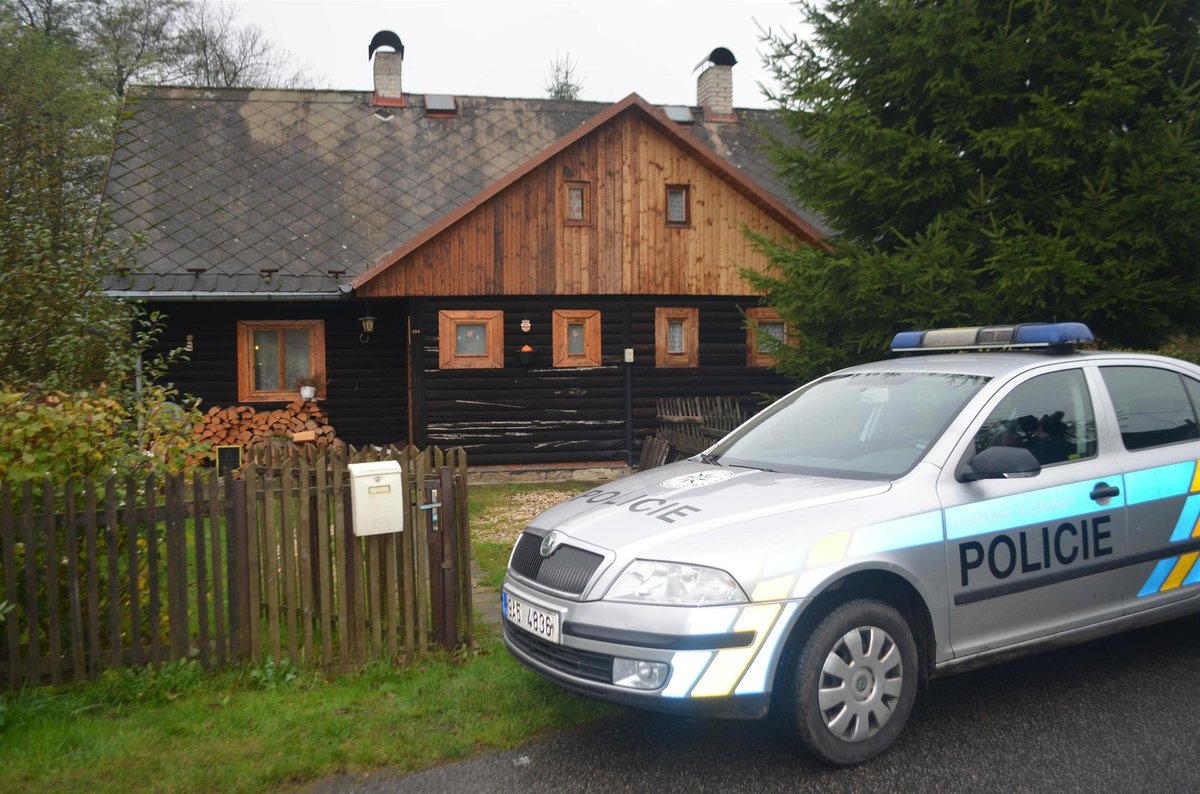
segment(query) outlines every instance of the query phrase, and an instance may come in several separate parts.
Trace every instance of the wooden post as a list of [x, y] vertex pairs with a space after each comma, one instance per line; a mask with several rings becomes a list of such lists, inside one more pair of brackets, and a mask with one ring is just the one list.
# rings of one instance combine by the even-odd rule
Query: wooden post
[[[256, 513], [256, 498], [250, 484], [244, 479], [233, 481], [234, 542], [235, 566], [235, 576], [231, 579], [231, 617], [236, 623], [231, 629], [237, 638], [235, 660], [258, 659], [257, 612], [257, 586], [252, 593], [251, 582], [257, 582], [258, 571], [251, 569], [251, 549], [257, 547], [257, 537], [251, 537], [252, 528], [257, 533]], [[252, 468], [248, 467], [245, 471], [247, 476], [251, 476]], [[236, 592], [232, 587], [236, 581]]]
[[22, 486], [22, 526], [25, 544], [26, 599], [25, 604], [29, 641], [29, 655], [28, 680], [34, 684], [40, 683], [40, 635], [41, 631], [37, 589], [38, 547], [35, 541], [33, 506], [34, 500], [32, 482], [27, 480]]
[[[205, 667], [210, 666], [209, 651], [208, 599], [208, 573], [206, 549], [206, 512], [204, 508], [204, 488], [200, 472], [193, 472], [191, 476], [193, 497], [192, 502], [193, 531], [196, 579], [196, 610], [198, 625], [198, 634], [197, 639], [200, 664]], [[186, 542], [184, 548], [186, 555]]]
[[[4, 600], [15, 607], [19, 603], [18, 594], [16, 555], [16, 523], [14, 518], [13, 503], [14, 499], [11, 486], [6, 480], [0, 483], [0, 536], [2, 536], [4, 559]], [[20, 634], [17, 615], [14, 611], [5, 621], [9, 687], [16, 689], [19, 683], [21, 674]]]
[[47, 573], [47, 602], [49, 661], [51, 681], [54, 685], [62, 684], [61, 620], [60, 616], [58, 531], [55, 516], [55, 501], [54, 484], [48, 476], [42, 482], [43, 490], [43, 514], [46, 553], [45, 558]]
[[120, 552], [118, 532], [117, 507], [117, 484], [115, 476], [110, 476], [105, 483], [106, 514], [105, 519], [105, 537], [108, 550], [108, 567], [109, 629], [111, 648], [111, 665], [119, 670], [123, 664], [123, 645], [121, 627], [121, 603], [119, 581], [119, 558]]
[[64, 487], [65, 507], [65, 522], [64, 529], [67, 564], [67, 581], [72, 678], [77, 681], [82, 680], [86, 675], [83, 640], [82, 602], [80, 589], [81, 579], [79, 563], [79, 550], [75, 493], [76, 483], [74, 479], [68, 479]]
[[147, 552], [149, 603], [149, 622], [148, 626], [150, 645], [151, 663], [156, 670], [161, 665], [161, 599], [159, 579], [159, 557], [157, 501], [157, 481], [154, 475], [148, 475], [144, 481], [145, 514], [147, 533]]
[[[220, 478], [214, 469], [209, 475], [207, 488], [209, 501], [208, 506], [212, 556], [212, 597], [217, 663], [222, 666], [226, 660], [226, 644], [227, 638], [224, 621], [225, 611], [225, 589], [223, 585], [222, 546], [221, 542], [222, 530], [219, 482]], [[233, 531], [226, 525], [225, 533], [227, 536]]]
[[102, 664], [100, 641], [99, 586], [99, 575], [98, 518], [96, 483], [90, 479], [85, 482], [85, 529], [86, 533], [87, 579], [88, 671], [88, 675], [93, 678], [100, 673]]
[[141, 640], [141, 614], [139, 576], [140, 565], [138, 550], [138, 528], [140, 511], [138, 507], [138, 490], [136, 480], [131, 476], [126, 479], [126, 495], [124, 517], [126, 532], [130, 609], [130, 633], [131, 661], [137, 667], [143, 663], [143, 648]]
[[439, 574], [442, 581], [442, 589], [445, 602], [442, 609], [443, 629], [443, 647], [449, 651], [454, 650], [460, 643], [458, 597], [458, 528], [454, 482], [454, 471], [448, 466], [442, 466], [439, 471], [439, 478], [442, 506], [440, 510], [442, 518], [442, 551]]

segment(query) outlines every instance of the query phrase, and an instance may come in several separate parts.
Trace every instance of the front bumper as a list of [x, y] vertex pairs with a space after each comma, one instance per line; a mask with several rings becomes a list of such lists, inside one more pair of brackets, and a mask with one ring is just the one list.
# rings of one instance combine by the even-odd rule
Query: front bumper
[[[550, 642], [504, 620], [505, 645], [520, 661], [548, 679], [578, 693], [625, 705], [677, 714], [730, 717], [761, 717], [766, 713], [774, 678], [787, 638], [801, 610], [803, 601], [772, 602], [710, 607], [688, 607], [629, 604], [601, 601], [581, 602], [564, 599], [530, 587], [509, 577], [503, 587], [513, 596], [536, 607], [556, 613], [561, 619], [561, 643]], [[666, 663], [670, 669], [664, 685], [651, 691], [613, 684], [612, 671], [614, 658]]]

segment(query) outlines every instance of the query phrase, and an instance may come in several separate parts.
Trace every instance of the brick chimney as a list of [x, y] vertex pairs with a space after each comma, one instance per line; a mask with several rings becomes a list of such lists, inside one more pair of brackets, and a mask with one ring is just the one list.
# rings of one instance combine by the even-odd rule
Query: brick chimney
[[736, 59], [730, 50], [722, 47], [714, 49], [701, 65], [707, 65], [704, 71], [697, 78], [697, 104], [703, 108], [705, 121], [736, 121], [733, 109], [732, 67], [736, 63]]
[[[368, 58], [373, 58], [374, 84], [374, 93], [371, 105], [386, 107], [405, 107], [405, 101], [401, 81], [404, 47], [398, 35], [391, 31], [384, 30], [375, 34], [369, 46]], [[378, 49], [385, 46], [392, 49]]]

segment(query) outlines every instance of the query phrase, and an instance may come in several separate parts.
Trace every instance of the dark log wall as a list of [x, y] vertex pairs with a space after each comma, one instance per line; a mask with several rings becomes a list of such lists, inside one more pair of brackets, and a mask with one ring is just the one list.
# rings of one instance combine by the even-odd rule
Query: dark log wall
[[[756, 298], [612, 296], [599, 298], [514, 297], [498, 299], [430, 299], [413, 303], [413, 314], [416, 388], [417, 424], [425, 430], [416, 443], [466, 447], [472, 465], [618, 461], [629, 462], [645, 436], [657, 430], [656, 400], [673, 396], [735, 396], [751, 410], [761, 404], [760, 392], [778, 396], [795, 385], [770, 369], [746, 367], [746, 334], [740, 307], [758, 306]], [[504, 369], [438, 369], [438, 311], [444, 309], [502, 309], [504, 313]], [[551, 311], [576, 308], [602, 311], [602, 366], [595, 368], [554, 368], [551, 356]], [[654, 367], [655, 310], [658, 306], [697, 306], [700, 311], [699, 367], [684, 369]], [[527, 367], [518, 363], [517, 351], [527, 343], [538, 353], [535, 362]], [[634, 364], [624, 364], [624, 348], [634, 349]], [[521, 319], [530, 319], [530, 333], [520, 331]]]
[[[167, 376], [182, 391], [202, 399], [201, 407], [238, 405], [237, 382], [236, 324], [237, 320], [324, 319], [327, 396], [321, 403], [339, 437], [351, 444], [407, 442], [407, 314], [401, 301], [374, 301], [369, 308], [377, 318], [376, 329], [365, 344], [360, 341], [361, 328], [358, 318], [366, 312], [362, 300], [323, 302], [203, 302], [151, 304], [148, 308], [167, 314], [167, 329], [159, 345], [164, 348], [183, 347], [190, 333], [194, 347], [187, 360], [173, 368]], [[258, 410], [278, 409], [285, 403], [245, 402]]]

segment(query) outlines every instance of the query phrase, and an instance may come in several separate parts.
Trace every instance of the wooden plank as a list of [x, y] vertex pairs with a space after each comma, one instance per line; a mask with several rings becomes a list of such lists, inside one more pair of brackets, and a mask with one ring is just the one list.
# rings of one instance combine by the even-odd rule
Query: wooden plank
[[415, 570], [415, 545], [420, 533], [416, 506], [418, 499], [416, 494], [421, 487], [421, 480], [417, 476], [417, 468], [414, 462], [413, 447], [409, 446], [404, 453], [402, 464], [406, 471], [406, 479], [409, 490], [405, 499], [405, 508], [407, 512], [405, 524], [406, 530], [400, 541], [400, 567], [404, 637], [404, 648], [410, 653], [416, 649], [416, 616], [415, 607], [416, 593]]
[[[3, 545], [4, 565], [4, 601], [15, 607], [19, 607], [16, 555], [17, 524], [14, 514], [14, 497], [10, 482], [0, 480], [0, 541]], [[20, 645], [20, 629], [17, 616], [22, 613], [14, 611], [5, 619], [6, 653], [9, 688], [16, 689], [20, 681], [22, 671]]]
[[398, 558], [400, 543], [397, 533], [390, 533], [384, 537], [384, 553], [385, 603], [387, 619], [387, 653], [389, 659], [394, 660], [398, 657], [399, 647], [399, 635], [401, 623], [401, 610], [398, 582]]
[[347, 516], [343, 499], [343, 476], [344, 464], [340, 453], [332, 450], [329, 458], [332, 475], [332, 488], [331, 499], [334, 515], [333, 527], [337, 595], [336, 602], [338, 625], [339, 650], [342, 667], [348, 670], [354, 666], [354, 628], [352, 624], [352, 605], [354, 601], [354, 584], [350, 551], [353, 546], [353, 539], [351, 531], [347, 524]]
[[371, 645], [369, 653], [378, 656], [382, 655], [383, 605], [382, 570], [382, 553], [383, 539], [378, 536], [370, 536], [363, 539], [362, 543], [366, 559], [365, 574], [365, 583], [368, 596], [368, 614], [370, 627]]
[[209, 528], [211, 536], [212, 570], [212, 607], [216, 649], [216, 658], [218, 665], [225, 665], [227, 657], [227, 636], [225, 630], [225, 591], [223, 585], [222, 547], [221, 538], [221, 511], [219, 483], [221, 479], [214, 468], [208, 479]]
[[262, 482], [261, 490], [263, 499], [261, 568], [266, 599], [268, 636], [271, 657], [278, 665], [282, 660], [278, 571], [280, 562], [280, 549], [278, 538], [276, 515], [276, 483], [272, 470], [268, 468]]
[[[333, 615], [334, 606], [332, 577], [333, 563], [331, 550], [327, 476], [329, 463], [329, 455], [319, 456], [314, 465], [316, 500], [316, 529], [318, 568], [318, 581], [317, 586], [322, 654], [322, 658], [328, 661], [333, 659]], [[339, 621], [338, 630], [340, 635], [343, 625]]]
[[25, 550], [26, 598], [25, 602], [26, 622], [28, 629], [28, 652], [29, 656], [28, 679], [33, 684], [39, 683], [42, 675], [40, 645], [41, 625], [37, 585], [38, 559], [38, 546], [35, 542], [34, 519], [33, 507], [34, 501], [32, 482], [26, 481], [22, 486], [22, 527], [24, 534]]
[[109, 639], [111, 651], [110, 666], [119, 670], [124, 664], [122, 649], [120, 579], [119, 571], [120, 555], [117, 514], [118, 490], [115, 476], [111, 476], [105, 480], [105, 516], [104, 529], [107, 552], [108, 578], [108, 599]]
[[58, 530], [55, 518], [55, 496], [53, 482], [47, 477], [42, 481], [43, 491], [43, 516], [45, 537], [47, 578], [48, 658], [51, 681], [55, 686], [63, 682], [62, 672], [60, 581], [60, 556], [58, 550]]
[[[459, 617], [462, 628], [462, 641], [469, 646], [474, 646], [473, 620], [474, 614], [471, 559], [471, 541], [469, 519], [468, 481], [466, 474], [465, 456], [461, 456], [461, 462], [455, 466], [454, 483], [454, 505], [458, 535], [458, 578], [460, 590], [459, 603]], [[492, 605], [495, 609], [499, 605]]]
[[192, 496], [191, 516], [193, 521], [192, 532], [194, 548], [196, 591], [197, 638], [199, 663], [205, 667], [210, 666], [210, 642], [208, 604], [209, 592], [207, 551], [207, 536], [205, 501], [205, 490], [200, 472], [194, 470], [191, 474]]
[[88, 659], [88, 676], [93, 677], [98, 676], [102, 669], [101, 640], [101, 620], [99, 606], [99, 569], [100, 561], [97, 524], [98, 503], [95, 480], [88, 479], [84, 484], [85, 531], [87, 568], [87, 595]]
[[187, 658], [189, 650], [190, 628], [188, 618], [188, 578], [187, 574], [185, 512], [182, 493], [182, 475], [171, 474], [164, 477], [165, 512], [164, 516], [166, 553], [166, 577], [167, 611], [169, 645], [166, 650], [171, 661]]
[[162, 662], [161, 629], [160, 555], [158, 533], [157, 477], [148, 474], [144, 481], [144, 511], [146, 530], [147, 551], [146, 560], [148, 570], [147, 585], [149, 597], [149, 621], [148, 625], [151, 665], [157, 669]]
[[71, 677], [77, 681], [86, 679], [86, 665], [84, 652], [81, 585], [82, 578], [80, 573], [78, 531], [75, 491], [77, 485], [75, 479], [68, 479], [64, 487], [65, 515], [64, 535], [67, 566], [68, 615], [71, 651]]
[[452, 468], [444, 465], [438, 469], [439, 496], [443, 506], [439, 511], [441, 515], [441, 524], [439, 532], [441, 543], [441, 556], [434, 561], [437, 574], [442, 579], [443, 602], [442, 606], [443, 624], [442, 635], [444, 648], [450, 652], [459, 645], [459, 621], [457, 577], [458, 572], [457, 547], [457, 528]]
[[262, 608], [261, 591], [260, 542], [261, 535], [259, 518], [262, 500], [262, 480], [257, 467], [249, 467], [244, 470], [246, 492], [244, 535], [242, 546], [245, 556], [244, 579], [246, 586], [241, 614], [245, 617], [246, 639], [242, 642], [254, 664], [262, 659], [261, 624], [261, 612]]
[[[429, 555], [427, 538], [430, 510], [422, 510], [417, 514], [420, 518], [414, 526], [418, 528], [414, 533], [415, 539], [415, 554], [414, 575], [416, 586], [415, 598], [417, 645], [418, 649], [423, 650], [429, 645], [429, 623], [428, 619], [429, 607]], [[419, 507], [427, 504], [424, 482], [432, 470], [432, 451], [427, 449], [420, 454], [417, 475], [419, 477], [417, 491]]]
[[[349, 530], [352, 525], [349, 482], [345, 482], [339, 503], [343, 511], [343, 519], [347, 528], [346, 536], [348, 543], [347, 556], [350, 575], [347, 590], [353, 595], [350, 602], [351, 620], [354, 626], [355, 650], [359, 662], [365, 661], [368, 657], [367, 614], [366, 602], [367, 596], [367, 583], [364, 573], [363, 542]], [[339, 468], [343, 472], [348, 473], [343, 462]]]
[[126, 528], [127, 554], [127, 576], [129, 584], [130, 619], [130, 646], [132, 651], [131, 660], [136, 667], [143, 664], [141, 633], [141, 612], [140, 565], [138, 543], [138, 528], [142, 511], [139, 507], [137, 482], [132, 476], [126, 479], [126, 492], [124, 516]]
[[309, 466], [309, 456], [307, 452], [299, 461], [297, 504], [298, 508], [297, 535], [299, 558], [298, 564], [302, 629], [301, 660], [310, 664], [315, 658], [314, 647], [313, 618], [314, 587], [317, 578], [314, 574], [312, 550], [316, 527], [316, 506], [311, 479], [312, 473]]
[[296, 537], [299, 533], [296, 522], [295, 492], [293, 482], [295, 472], [289, 461], [280, 472], [281, 521], [280, 526], [280, 542], [282, 550], [283, 575], [281, 604], [286, 621], [288, 656], [294, 662], [299, 658], [298, 653], [297, 638], [299, 633], [298, 616], [299, 611], [296, 564]]

